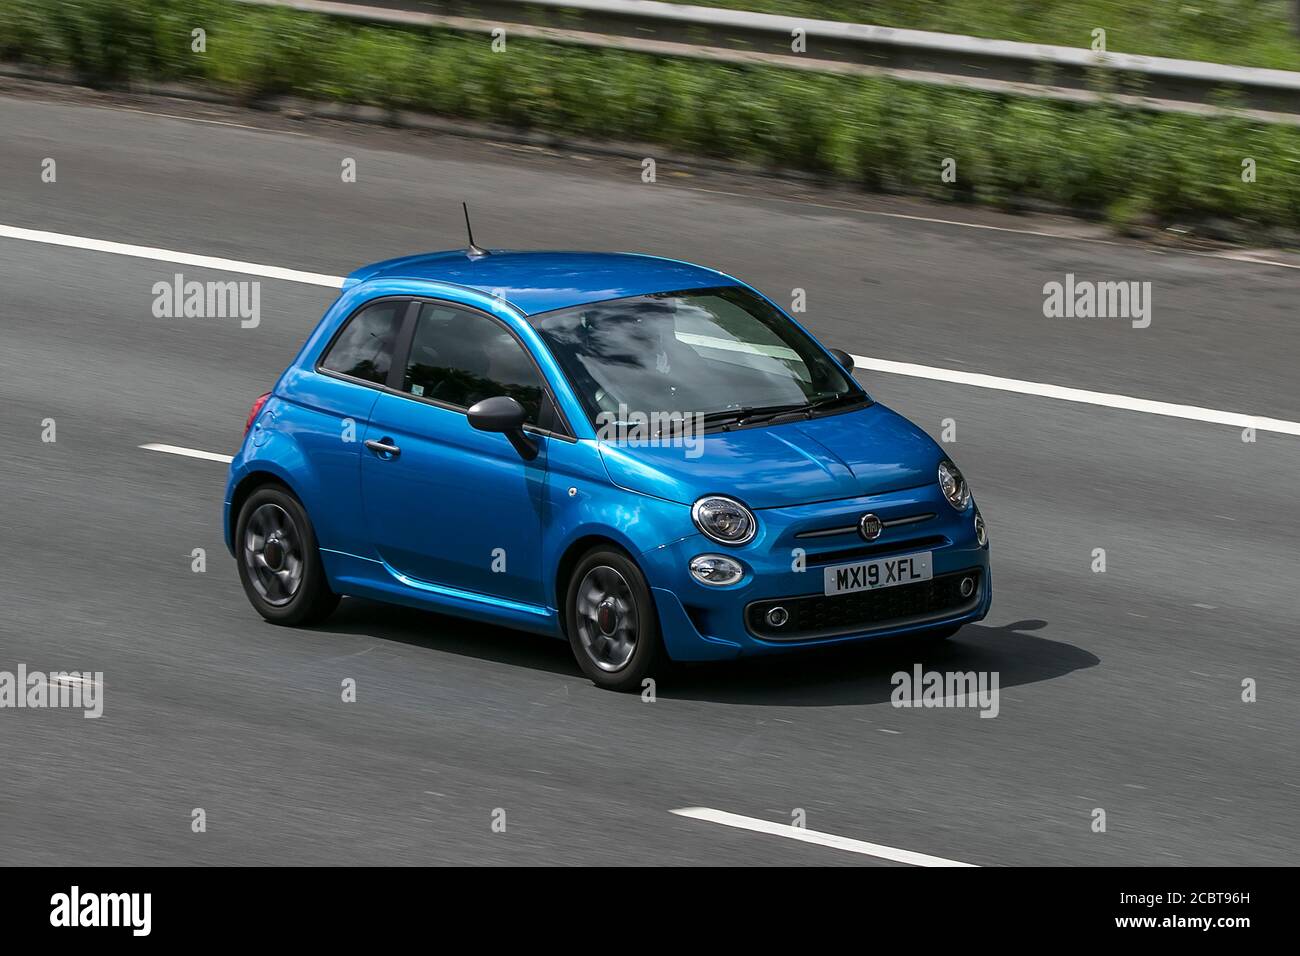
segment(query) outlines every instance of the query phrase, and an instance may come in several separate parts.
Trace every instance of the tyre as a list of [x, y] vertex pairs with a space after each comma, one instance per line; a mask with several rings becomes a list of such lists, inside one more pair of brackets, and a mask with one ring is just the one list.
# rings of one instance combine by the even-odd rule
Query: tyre
[[320, 557], [316, 536], [304, 509], [298, 500], [283, 487], [269, 485], [256, 489], [244, 503], [237, 519], [235, 540], [238, 570], [244, 590], [255, 610], [271, 623], [290, 626], [318, 623], [328, 617], [339, 603], [339, 596], [330, 589]]
[[612, 547], [598, 547], [584, 555], [572, 572], [566, 593], [565, 620], [570, 644], [581, 670], [598, 686], [615, 691], [636, 691], [664, 657], [654, 603], [648, 586], [639, 568], [625, 553]]

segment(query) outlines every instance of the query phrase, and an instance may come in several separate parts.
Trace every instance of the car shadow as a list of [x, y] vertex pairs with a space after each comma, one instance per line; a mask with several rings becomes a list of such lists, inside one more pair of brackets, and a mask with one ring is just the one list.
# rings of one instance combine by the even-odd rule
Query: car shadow
[[1000, 627], [977, 624], [967, 626], [947, 641], [923, 642], [902, 637], [802, 652], [743, 659], [725, 664], [678, 665], [658, 689], [660, 698], [754, 705], [801, 706], [834, 706], [871, 704], [889, 701], [895, 689], [893, 674], [921, 665], [923, 671], [954, 672], [997, 672], [999, 690], [1052, 679], [1101, 663], [1099, 657], [1079, 647], [1030, 634], [1048, 626], [1044, 620], [1024, 620]]
[[362, 635], [482, 660], [579, 678], [583, 676], [574, 659], [568, 642], [554, 638], [403, 606], [350, 597], [343, 600], [333, 615], [324, 623], [312, 629], [330, 633]]
[[[920, 664], [925, 671], [998, 672], [999, 690], [1052, 679], [1099, 664], [1101, 659], [1080, 647], [1031, 634], [1049, 626], [1043, 620], [1024, 620], [1000, 627], [970, 624], [946, 642], [926, 643], [900, 638], [715, 663], [674, 665], [659, 679], [655, 690], [659, 698], [733, 704], [785, 706], [834, 706], [871, 704], [889, 701], [894, 690], [892, 675]], [[576, 678], [582, 676], [565, 641], [414, 609], [349, 598], [319, 630], [335, 633], [364, 635], [497, 663]]]

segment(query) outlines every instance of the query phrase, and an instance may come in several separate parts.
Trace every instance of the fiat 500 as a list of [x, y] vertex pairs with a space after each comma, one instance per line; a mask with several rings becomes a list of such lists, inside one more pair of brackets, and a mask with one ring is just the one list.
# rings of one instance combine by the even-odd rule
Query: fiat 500
[[824, 347], [776, 304], [739, 280], [700, 266], [642, 255], [544, 252], [487, 252], [471, 249], [401, 258], [358, 269], [272, 390], [253, 404], [241, 448], [231, 463], [225, 501], [224, 532], [250, 602], [265, 619], [284, 626], [319, 623], [345, 595], [406, 605], [567, 639], [583, 672], [602, 688], [636, 690], [661, 662], [713, 660], [906, 634], [939, 639], [987, 615], [992, 593], [984, 520], [959, 469], [924, 431], [872, 399], [853, 377], [850, 356]]

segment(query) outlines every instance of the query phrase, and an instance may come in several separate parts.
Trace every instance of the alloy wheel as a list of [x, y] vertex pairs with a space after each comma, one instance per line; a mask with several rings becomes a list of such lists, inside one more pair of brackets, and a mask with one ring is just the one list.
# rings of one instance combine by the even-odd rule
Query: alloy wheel
[[639, 629], [638, 612], [631, 588], [622, 573], [607, 565], [600, 565], [589, 570], [580, 583], [576, 595], [576, 628], [580, 643], [591, 661], [604, 672], [616, 672], [626, 667], [636, 649]]
[[253, 512], [246, 524], [243, 547], [243, 559], [249, 579], [259, 596], [272, 606], [281, 607], [292, 601], [301, 586], [304, 573], [304, 558], [300, 535], [291, 516], [279, 504], [263, 503]]

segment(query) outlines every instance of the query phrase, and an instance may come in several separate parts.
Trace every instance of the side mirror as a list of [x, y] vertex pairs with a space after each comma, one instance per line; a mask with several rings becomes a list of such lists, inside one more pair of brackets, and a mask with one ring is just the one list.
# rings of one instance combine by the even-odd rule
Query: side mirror
[[523, 460], [532, 461], [539, 452], [538, 444], [523, 431], [527, 413], [519, 402], [508, 396], [496, 396], [478, 402], [469, 408], [467, 414], [470, 425], [477, 430], [504, 434]]
[[851, 355], [843, 350], [835, 348], [829, 348], [828, 351], [850, 375], [854, 375], [855, 364]]

